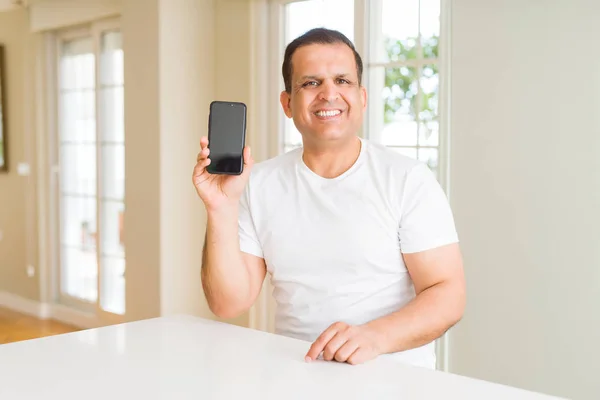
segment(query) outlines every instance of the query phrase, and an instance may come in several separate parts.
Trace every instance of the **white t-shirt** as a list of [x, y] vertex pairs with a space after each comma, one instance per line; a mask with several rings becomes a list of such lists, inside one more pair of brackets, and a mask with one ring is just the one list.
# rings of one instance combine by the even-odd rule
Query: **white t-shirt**
[[[338, 321], [359, 325], [397, 311], [415, 297], [414, 288], [401, 254], [422, 251], [458, 241], [453, 218], [446, 196], [432, 173], [425, 164], [361, 138], [361, 151], [357, 160], [349, 170], [334, 179], [323, 178], [311, 171], [303, 161], [301, 148], [255, 165], [240, 204], [239, 227], [241, 251], [264, 258], [274, 288], [273, 295], [277, 305], [275, 320], [276, 333], [313, 342], [330, 324]], [[389, 356], [414, 365], [435, 368], [434, 343]]]

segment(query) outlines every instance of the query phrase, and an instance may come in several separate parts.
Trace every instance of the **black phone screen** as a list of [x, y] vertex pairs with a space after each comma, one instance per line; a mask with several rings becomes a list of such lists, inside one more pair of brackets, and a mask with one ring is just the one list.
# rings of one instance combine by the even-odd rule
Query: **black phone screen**
[[242, 103], [232, 102], [216, 102], [211, 102], [209, 118], [209, 142], [208, 146], [210, 150], [209, 156], [211, 163], [207, 168], [207, 172], [215, 174], [241, 174], [243, 169], [243, 150], [245, 143], [246, 119], [246, 105]]

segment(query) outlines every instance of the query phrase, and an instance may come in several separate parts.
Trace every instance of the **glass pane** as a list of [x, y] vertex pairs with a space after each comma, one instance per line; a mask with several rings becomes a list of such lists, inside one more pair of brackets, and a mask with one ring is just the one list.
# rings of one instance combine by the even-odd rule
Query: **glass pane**
[[436, 171], [438, 167], [438, 149], [432, 148], [419, 148], [418, 153], [418, 159], [426, 163], [432, 171]]
[[77, 247], [95, 253], [96, 249], [96, 236], [97, 232], [96, 213], [96, 201], [95, 197], [71, 196], [61, 196], [61, 212], [62, 216], [61, 233], [61, 243], [73, 247]]
[[70, 89], [95, 88], [95, 59], [93, 49], [93, 40], [89, 37], [62, 42], [59, 72], [59, 86], [61, 89]]
[[384, 115], [386, 123], [393, 122], [404, 117], [408, 116], [415, 118], [418, 87], [416, 69], [411, 67], [401, 67], [399, 68], [386, 68], [385, 73], [385, 83], [382, 94], [385, 100], [385, 110]]
[[285, 132], [284, 143], [287, 145], [302, 145], [302, 137], [300, 133], [297, 129], [292, 119], [286, 117], [285, 122]]
[[437, 65], [431, 64], [433, 65], [425, 65], [421, 70], [420, 84], [421, 94], [421, 101], [419, 105], [419, 121], [430, 121], [438, 117], [438, 103], [439, 95], [438, 97], [439, 85], [439, 70]]
[[291, 3], [285, 6], [286, 12], [286, 45], [294, 39], [309, 30], [316, 27], [323, 27], [340, 31], [352, 41], [354, 40], [354, 0], [306, 0]]
[[384, 80], [379, 99], [375, 98], [370, 107], [382, 108], [383, 126], [381, 132], [381, 143], [394, 146], [417, 146], [417, 124], [415, 120], [415, 115], [418, 87], [417, 82], [416, 69], [411, 67], [401, 67], [399, 68], [393, 68], [379, 69], [385, 73], [380, 75], [380, 79]]
[[60, 140], [72, 142], [91, 142], [95, 141], [96, 134], [95, 121], [95, 95], [93, 90], [73, 90], [60, 93]]
[[107, 32], [102, 35], [101, 44], [102, 49], [100, 59], [100, 79], [101, 85], [123, 85], [124, 81], [123, 62], [122, 37], [121, 33], [117, 31], [112, 32]]
[[[417, 58], [417, 44], [419, 33], [419, 0], [380, 0], [374, 2], [372, 11], [373, 15], [372, 29], [371, 33], [373, 40], [373, 50], [370, 62], [404, 61]], [[381, 23], [377, 23], [380, 17]]]
[[399, 120], [386, 124], [383, 129], [381, 135], [381, 143], [387, 146], [417, 146], [417, 124], [413, 121], [409, 119], [404, 120]]
[[401, 154], [409, 157], [415, 159], [417, 159], [417, 149], [415, 148], [409, 148], [395, 147], [391, 147], [391, 149]]
[[420, 0], [420, 26], [421, 42], [423, 50], [423, 56], [426, 58], [438, 58], [438, 46], [440, 30], [440, 0]]
[[97, 298], [97, 255], [96, 242], [97, 236], [96, 171], [95, 86], [95, 61], [92, 38], [84, 38], [61, 43], [59, 74], [59, 112], [60, 166], [61, 176], [60, 183], [62, 195], [60, 199], [61, 241], [61, 289], [63, 293], [86, 301], [95, 302]]
[[124, 89], [121, 85], [120, 87], [115, 87], [103, 88], [100, 90], [101, 104], [101, 125], [103, 130], [102, 141], [124, 143]]
[[73, 297], [86, 301], [93, 302], [97, 301], [97, 260], [95, 252], [78, 248], [62, 246], [61, 251], [61, 288], [62, 292]]
[[124, 257], [124, 202], [108, 201], [104, 201], [102, 204], [102, 239], [101, 243], [102, 249], [102, 254], [106, 256], [115, 256]]
[[101, 286], [102, 284], [101, 307], [105, 310], [117, 314], [124, 314], [125, 310], [125, 259], [121, 257], [111, 257], [107, 256], [102, 258], [102, 273]]
[[61, 190], [63, 193], [85, 195], [96, 195], [96, 148], [95, 144], [69, 144], [61, 144], [60, 151]]
[[123, 200], [124, 196], [125, 174], [125, 151], [123, 144], [103, 144], [102, 147], [102, 180], [103, 185], [102, 190], [104, 198], [116, 200]]
[[439, 124], [437, 120], [427, 121], [429, 122], [420, 123], [419, 128], [419, 146], [439, 146]]
[[125, 255], [123, 238], [124, 226], [124, 202], [114, 200], [124, 200], [125, 166], [124, 127], [124, 99], [123, 56], [121, 32], [104, 32], [101, 41], [100, 77], [102, 87], [100, 91], [101, 105], [101, 111], [102, 175], [103, 180], [102, 193], [101, 218], [102, 235], [101, 242], [102, 253], [101, 264], [101, 288], [102, 292], [100, 302], [102, 308], [109, 312], [120, 314], [125, 312]]
[[62, 292], [71, 296], [87, 301], [95, 301], [97, 297], [97, 263], [96, 240], [97, 231], [96, 216], [96, 201], [94, 197], [89, 198], [64, 196], [61, 199], [61, 213], [62, 217], [61, 232], [61, 266]]

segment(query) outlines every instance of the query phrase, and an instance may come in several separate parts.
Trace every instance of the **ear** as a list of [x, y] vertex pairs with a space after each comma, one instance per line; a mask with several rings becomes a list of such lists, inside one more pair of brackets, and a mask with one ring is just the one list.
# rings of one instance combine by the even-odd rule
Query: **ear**
[[280, 102], [284, 112], [287, 117], [290, 118], [292, 117], [292, 113], [290, 105], [291, 99], [289, 92], [288, 94], [285, 90], [281, 92], [280, 97]]
[[363, 105], [363, 111], [365, 110], [367, 106], [367, 102], [368, 98], [367, 91], [365, 87], [361, 85], [360, 89], [361, 93], [361, 97]]

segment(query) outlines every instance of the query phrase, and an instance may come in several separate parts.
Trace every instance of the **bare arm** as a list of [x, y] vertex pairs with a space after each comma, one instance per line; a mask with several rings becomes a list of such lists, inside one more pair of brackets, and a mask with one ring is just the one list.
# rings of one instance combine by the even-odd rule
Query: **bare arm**
[[220, 211], [210, 211], [208, 215], [207, 232], [203, 252], [202, 272], [201, 272], [203, 288], [211, 311], [221, 318], [233, 318], [248, 310], [255, 301], [261, 289], [266, 273], [266, 267], [263, 259], [240, 251], [238, 231], [238, 210], [236, 206]]
[[198, 154], [192, 177], [192, 181], [207, 210], [207, 228], [203, 253], [201, 275], [203, 288], [211, 311], [221, 318], [233, 318], [248, 310], [257, 298], [266, 273], [266, 267], [263, 259], [240, 251], [238, 224], [240, 198], [249, 180], [250, 172], [254, 162], [251, 156], [250, 148], [246, 147], [243, 152], [244, 162], [243, 172], [239, 175], [228, 175], [210, 174], [206, 168], [211, 163], [208, 137], [202, 137], [200, 141], [201, 150]]
[[408, 304], [400, 310], [366, 324], [371, 329], [377, 334], [381, 353], [388, 353], [401, 351], [421, 346], [431, 342], [442, 335], [462, 318], [465, 305], [465, 285], [461, 252], [457, 243], [430, 250], [404, 255], [405, 262], [415, 287], [416, 297]]

